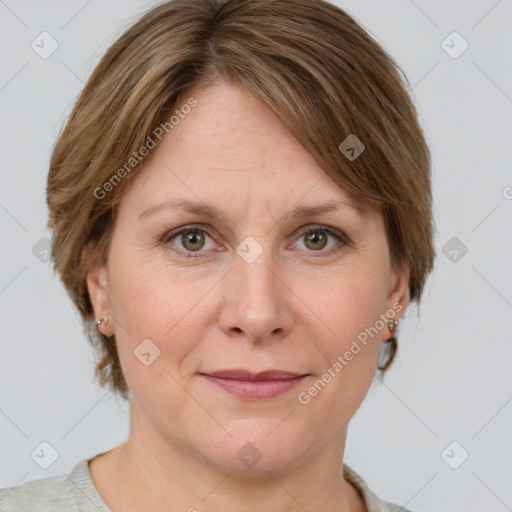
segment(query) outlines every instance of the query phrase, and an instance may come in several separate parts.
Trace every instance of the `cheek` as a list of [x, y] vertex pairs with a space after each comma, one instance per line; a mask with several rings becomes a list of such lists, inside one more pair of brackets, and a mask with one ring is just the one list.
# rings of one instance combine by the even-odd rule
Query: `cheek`
[[[373, 379], [381, 349], [382, 331], [376, 328], [381, 326], [379, 320], [383, 303], [384, 283], [376, 276], [368, 272], [363, 275], [354, 270], [329, 282], [324, 288], [325, 294], [316, 293], [314, 305], [310, 308], [317, 314], [321, 321], [315, 320], [316, 332], [310, 332], [311, 338], [322, 357], [323, 367], [298, 398], [301, 410], [308, 415], [312, 432], [324, 431], [333, 432], [350, 420], [359, 407], [367, 393]], [[326, 418], [325, 411], [330, 411]]]
[[[183, 389], [179, 372], [182, 362], [192, 350], [197, 341], [202, 335], [197, 328], [197, 315], [200, 315], [201, 303], [198, 304], [200, 290], [185, 285], [176, 275], [149, 261], [135, 258], [113, 259], [117, 263], [110, 273], [111, 279], [111, 309], [116, 321], [116, 340], [120, 362], [128, 386], [139, 407], [150, 417], [157, 417], [165, 403], [169, 410], [178, 410], [184, 407], [187, 401]], [[155, 398], [162, 397], [165, 401]]]
[[117, 316], [120, 322], [124, 322], [127, 330], [147, 337], [160, 335], [160, 331], [165, 328], [170, 329], [178, 319], [182, 317], [190, 296], [194, 295], [194, 288], [186, 285], [175, 270], [166, 266], [156, 250], [140, 251], [120, 241], [116, 244], [114, 239], [111, 251], [110, 286], [109, 292], [111, 300], [110, 304], [113, 314]]
[[[330, 359], [341, 350], [345, 350], [358, 335], [376, 324], [380, 314], [384, 312], [386, 291], [386, 275], [379, 267], [379, 261], [371, 265], [347, 265], [328, 275], [317, 277], [313, 280], [302, 280], [300, 286], [294, 287], [294, 292], [306, 306], [304, 312], [310, 317], [312, 313], [316, 319], [316, 323], [323, 334], [322, 338], [325, 349], [329, 352]], [[313, 319], [303, 321], [312, 324]], [[378, 336], [374, 336], [376, 340], [380, 338], [380, 331]]]
[[117, 324], [116, 332], [119, 354], [124, 369], [134, 368], [139, 371], [139, 361], [135, 359], [133, 353], [143, 340], [149, 339], [157, 346], [161, 356], [150, 366], [154, 371], [165, 363], [169, 370], [180, 366], [184, 358], [202, 340], [213, 307], [210, 301], [211, 297], [208, 293], [214, 286], [219, 276], [211, 272], [209, 276], [195, 277], [179, 271], [162, 262], [155, 262], [143, 255], [119, 258], [120, 252], [113, 251], [111, 261], [117, 261], [109, 273], [111, 278], [110, 283], [111, 311]]
[[333, 429], [341, 417], [347, 421], [355, 412], [366, 395], [373, 379], [381, 349], [383, 321], [379, 321], [385, 303], [386, 281], [379, 262], [375, 261], [370, 265], [348, 265], [331, 276], [316, 283], [313, 289], [309, 286], [305, 286], [301, 293], [315, 300], [310, 307], [318, 316], [321, 321], [316, 320], [317, 334], [309, 333], [322, 357], [324, 367], [311, 387], [306, 390], [300, 401], [309, 411], [311, 418], [322, 417], [322, 413], [326, 408], [332, 410], [332, 417], [327, 421]]

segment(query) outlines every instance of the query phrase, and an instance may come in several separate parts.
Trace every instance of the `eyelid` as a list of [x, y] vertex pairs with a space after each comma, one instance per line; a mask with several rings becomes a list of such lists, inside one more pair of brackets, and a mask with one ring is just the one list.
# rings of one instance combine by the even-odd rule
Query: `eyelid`
[[167, 242], [171, 239], [178, 235], [188, 231], [192, 231], [197, 230], [206, 232], [209, 236], [213, 238], [210, 232], [210, 228], [206, 225], [200, 224], [192, 224], [188, 225], [184, 225], [174, 230], [167, 231], [161, 238], [163, 242]]
[[291, 235], [293, 237], [300, 235], [302, 236], [310, 232], [319, 231], [325, 231], [332, 235], [337, 237], [344, 242], [348, 244], [350, 241], [347, 236], [344, 232], [330, 226], [316, 223], [317, 224], [313, 223], [308, 225], [302, 226]]
[[[294, 241], [312, 232], [319, 231], [327, 232], [330, 236], [335, 238], [339, 242], [336, 246], [324, 251], [321, 250], [317, 251], [306, 251], [313, 257], [325, 257], [339, 253], [345, 247], [352, 247], [352, 242], [345, 233], [335, 228], [321, 224], [311, 224], [301, 227], [293, 233]], [[338, 246], [341, 244], [342, 247]]]
[[[299, 238], [316, 231], [325, 231], [339, 242], [337, 246], [324, 251], [320, 250], [315, 256], [315, 251], [307, 251], [314, 257], [319, 257], [334, 254], [342, 250], [344, 246], [350, 247], [352, 243], [348, 236], [343, 232], [335, 228], [321, 224], [313, 224], [302, 226], [293, 232], [290, 236], [294, 242]], [[166, 232], [160, 239], [162, 243], [167, 244], [170, 240], [183, 233], [196, 230], [205, 232], [215, 242], [217, 242], [216, 237], [212, 235], [212, 230], [209, 225], [201, 224], [188, 224]], [[187, 257], [200, 257], [199, 254], [207, 251], [186, 251]], [[183, 254], [184, 250], [177, 249], [172, 249], [179, 254]], [[340, 243], [343, 247], [339, 247]], [[198, 256], [194, 256], [197, 252]]]

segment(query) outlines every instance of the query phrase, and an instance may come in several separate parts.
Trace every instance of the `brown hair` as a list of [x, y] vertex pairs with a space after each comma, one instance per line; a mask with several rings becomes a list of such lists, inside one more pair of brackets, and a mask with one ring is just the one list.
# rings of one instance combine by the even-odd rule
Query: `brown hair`
[[[239, 86], [268, 106], [315, 159], [321, 168], [361, 206], [376, 209], [383, 214], [392, 265], [409, 267], [409, 297], [419, 303], [427, 276], [432, 270], [434, 258], [429, 149], [417, 119], [417, 113], [402, 79], [403, 72], [375, 40], [347, 13], [324, 0], [175, 0], [153, 7], [114, 42], [94, 70], [77, 101], [53, 149], [47, 183], [48, 225], [52, 232], [52, 261], [83, 319], [89, 338], [100, 352], [95, 374], [103, 385], [107, 384], [127, 399], [128, 392], [118, 358], [115, 337], [107, 337], [97, 331], [86, 283], [87, 263], [82, 250], [88, 246], [95, 261], [105, 263], [119, 200], [137, 170], [136, 164], [106, 192], [97, 193], [145, 143], [186, 90], [222, 79]], [[366, 146], [359, 158], [351, 160], [337, 148], [352, 133]], [[385, 372], [393, 359], [397, 343], [392, 343], [390, 359], [380, 369]]]

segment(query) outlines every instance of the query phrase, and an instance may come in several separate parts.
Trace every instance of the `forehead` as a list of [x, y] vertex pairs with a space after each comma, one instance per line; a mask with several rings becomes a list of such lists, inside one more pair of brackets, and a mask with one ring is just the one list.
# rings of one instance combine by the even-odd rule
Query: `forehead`
[[[237, 204], [254, 205], [259, 199], [261, 210], [271, 205], [274, 210], [281, 205], [291, 208], [303, 199], [308, 203], [322, 201], [343, 203], [354, 208], [356, 213], [365, 214], [364, 210], [327, 176], [314, 159], [291, 134], [269, 108], [237, 87], [226, 83], [193, 89], [183, 95], [173, 110], [173, 114], [180, 114], [179, 121], [159, 143], [144, 163], [134, 184], [142, 213], [160, 204], [185, 202], [186, 208], [214, 216], [222, 216], [215, 203], [224, 204], [226, 210]], [[182, 109], [182, 105], [191, 104], [191, 100], [196, 103], [193, 108]], [[214, 203], [205, 208], [201, 203]]]
[[185, 157], [199, 159], [204, 163], [211, 163], [216, 170], [241, 171], [253, 169], [255, 165], [265, 167], [277, 158], [281, 169], [284, 163], [301, 168], [305, 166], [316, 167], [315, 161], [287, 129], [270, 108], [238, 87], [228, 83], [222, 82], [211, 86], [194, 89], [182, 97], [177, 110], [190, 98], [194, 98], [197, 104], [164, 139], [161, 150]]

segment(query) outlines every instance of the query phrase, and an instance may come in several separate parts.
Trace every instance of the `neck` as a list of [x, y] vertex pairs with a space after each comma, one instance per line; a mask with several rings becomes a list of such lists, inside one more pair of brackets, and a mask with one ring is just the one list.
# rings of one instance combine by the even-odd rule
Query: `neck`
[[212, 512], [251, 512], [257, 509], [271, 510], [278, 512], [321, 512], [366, 512], [366, 507], [358, 491], [342, 477], [342, 464], [347, 428], [337, 433], [329, 443], [306, 460], [301, 460], [280, 470], [260, 471], [256, 474], [244, 474], [219, 467], [181, 440], [163, 439], [153, 426], [143, 421], [139, 415], [131, 414], [130, 434], [126, 442], [112, 450], [95, 458], [90, 464], [91, 476], [104, 500], [113, 512], [149, 511], [164, 510], [171, 512], [185, 511], [194, 512], [201, 510]]

